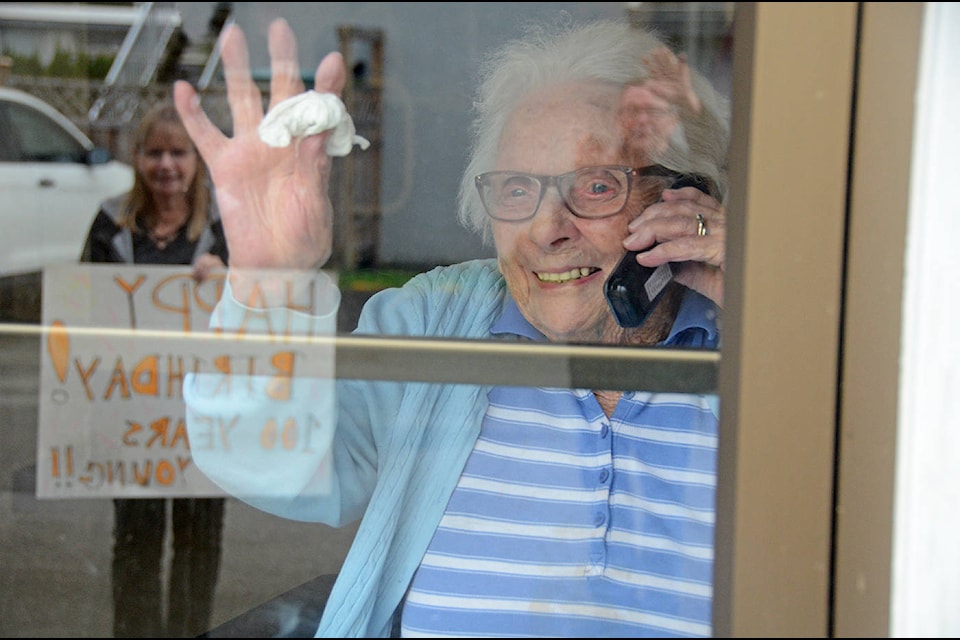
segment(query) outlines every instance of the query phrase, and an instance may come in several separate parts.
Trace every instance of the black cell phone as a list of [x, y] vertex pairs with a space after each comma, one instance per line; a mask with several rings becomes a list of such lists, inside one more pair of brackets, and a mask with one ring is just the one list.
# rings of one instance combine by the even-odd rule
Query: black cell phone
[[[604, 284], [604, 292], [610, 308], [619, 325], [626, 328], [638, 327], [643, 324], [662, 297], [674, 275], [669, 262], [654, 268], [642, 266], [636, 260], [638, 252], [628, 250], [620, 260]], [[706, 193], [710, 193], [707, 182], [704, 178], [694, 175], [682, 175], [669, 187], [675, 189], [687, 186], [695, 186]]]

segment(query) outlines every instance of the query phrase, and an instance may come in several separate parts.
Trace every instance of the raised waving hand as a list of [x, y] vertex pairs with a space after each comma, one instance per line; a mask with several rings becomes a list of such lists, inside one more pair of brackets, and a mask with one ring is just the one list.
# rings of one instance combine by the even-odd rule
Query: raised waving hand
[[[233, 127], [232, 137], [225, 136], [202, 111], [195, 90], [187, 82], [179, 81], [174, 88], [175, 104], [190, 136], [210, 170], [229, 248], [231, 269], [248, 270], [281, 269], [311, 270], [322, 266], [330, 257], [332, 249], [333, 212], [328, 190], [332, 158], [324, 150], [329, 131], [296, 139], [287, 147], [273, 147], [260, 140], [258, 128], [264, 117], [263, 98], [251, 75], [246, 39], [242, 31], [233, 24], [222, 33], [221, 50]], [[305, 91], [299, 68], [296, 42], [293, 32], [284, 20], [279, 19], [270, 24], [268, 37], [271, 67], [269, 108]], [[327, 55], [316, 68], [314, 91], [341, 95], [346, 77], [342, 55], [334, 52]]]

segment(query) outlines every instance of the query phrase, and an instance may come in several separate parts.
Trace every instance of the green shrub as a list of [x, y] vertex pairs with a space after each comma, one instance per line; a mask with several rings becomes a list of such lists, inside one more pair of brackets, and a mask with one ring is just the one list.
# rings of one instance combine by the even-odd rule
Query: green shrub
[[417, 270], [394, 268], [382, 268], [380, 269], [361, 269], [339, 273], [339, 286], [343, 289], [374, 292], [385, 288], [401, 286], [413, 276], [421, 271]]
[[49, 64], [44, 66], [40, 62], [37, 54], [25, 55], [14, 53], [7, 53], [13, 63], [11, 71], [14, 75], [40, 77], [73, 78], [104, 80], [111, 67], [115, 56], [108, 54], [99, 54], [92, 57], [84, 52], [74, 53], [58, 48]]

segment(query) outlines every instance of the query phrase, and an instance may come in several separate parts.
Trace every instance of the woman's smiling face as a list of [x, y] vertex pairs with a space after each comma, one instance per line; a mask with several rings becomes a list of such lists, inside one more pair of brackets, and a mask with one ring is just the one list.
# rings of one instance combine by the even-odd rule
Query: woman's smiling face
[[167, 197], [181, 195], [187, 192], [198, 170], [199, 157], [184, 128], [165, 122], [159, 122], [145, 139], [142, 148], [138, 149], [135, 156], [136, 169], [154, 197]]

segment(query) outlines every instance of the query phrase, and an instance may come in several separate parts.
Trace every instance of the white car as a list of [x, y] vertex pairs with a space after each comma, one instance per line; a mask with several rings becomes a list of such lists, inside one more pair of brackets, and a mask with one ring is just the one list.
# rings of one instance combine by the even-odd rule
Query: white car
[[106, 149], [96, 147], [90, 139], [64, 115], [45, 102], [27, 93], [7, 87], [0, 87], [0, 277], [39, 271], [52, 264], [78, 261], [87, 232], [101, 201], [130, 189], [133, 183], [133, 168], [114, 159]]

